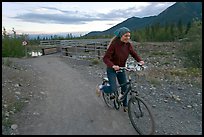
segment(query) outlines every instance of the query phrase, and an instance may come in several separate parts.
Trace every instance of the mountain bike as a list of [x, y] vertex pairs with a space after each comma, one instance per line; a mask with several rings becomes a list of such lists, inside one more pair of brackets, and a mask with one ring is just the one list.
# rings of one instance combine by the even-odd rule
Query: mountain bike
[[[146, 135], [144, 134], [150, 135], [154, 134], [155, 130], [155, 124], [151, 108], [150, 107], [146, 101], [145, 101], [140, 97], [139, 96], [139, 92], [136, 90], [134, 90], [132, 84], [137, 81], [132, 81], [132, 79], [129, 74], [128, 81], [129, 82], [119, 85], [118, 84], [118, 89], [116, 93], [106, 93], [102, 92], [102, 94], [104, 101], [108, 107], [113, 108], [114, 108], [117, 110], [119, 110], [122, 105], [122, 103], [126, 96], [129, 95], [128, 106], [128, 115], [131, 122], [131, 123], [137, 132], [141, 135]], [[145, 67], [139, 64], [134, 64], [136, 65], [130, 65], [125, 67], [121, 67], [119, 71], [118, 72], [124, 71], [133, 72], [137, 72], [141, 71], [145, 69]], [[102, 85], [106, 85], [110, 84], [107, 82], [109, 82], [107, 77], [103, 77]], [[122, 95], [120, 90], [122, 86], [127, 86], [127, 89]], [[111, 94], [114, 94], [115, 98], [113, 99], [111, 99]]]

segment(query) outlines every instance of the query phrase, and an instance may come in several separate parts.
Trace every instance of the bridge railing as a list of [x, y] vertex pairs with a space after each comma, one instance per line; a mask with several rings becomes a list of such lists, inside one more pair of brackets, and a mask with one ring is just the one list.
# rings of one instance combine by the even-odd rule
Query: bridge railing
[[103, 56], [106, 50], [106, 46], [97, 45], [91, 46], [83, 45], [85, 46], [72, 46], [62, 47], [61, 53], [63, 54], [61, 55], [73, 57], [84, 58], [96, 58], [101, 59]]

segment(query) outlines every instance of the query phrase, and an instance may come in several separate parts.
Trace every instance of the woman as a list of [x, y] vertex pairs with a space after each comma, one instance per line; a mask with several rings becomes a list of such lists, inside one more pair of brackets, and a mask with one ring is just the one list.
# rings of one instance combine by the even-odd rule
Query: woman
[[[121, 72], [115, 72], [117, 71], [121, 68], [119, 67], [125, 67], [126, 62], [128, 58], [129, 54], [138, 62], [142, 65], [144, 64], [144, 60], [143, 62], [142, 60], [134, 50], [133, 47], [132, 43], [129, 42], [130, 38], [130, 30], [128, 29], [129, 28], [124, 27], [120, 28], [114, 32], [115, 35], [111, 40], [108, 46], [108, 48], [103, 58], [103, 60], [107, 67], [107, 76], [109, 80], [109, 85], [111, 86], [105, 86], [99, 85], [97, 88], [97, 92], [99, 96], [102, 90], [103, 91], [106, 93], [113, 93], [117, 91], [117, 84], [116, 77], [117, 79], [119, 84], [123, 84], [123, 83], [127, 82], [125, 71]], [[124, 111], [126, 112], [127, 110], [127, 97], [126, 97], [123, 102]], [[125, 92], [127, 87], [125, 86], [121, 88], [122, 93], [124, 93]], [[114, 98], [114, 96], [111, 96], [111, 98]]]

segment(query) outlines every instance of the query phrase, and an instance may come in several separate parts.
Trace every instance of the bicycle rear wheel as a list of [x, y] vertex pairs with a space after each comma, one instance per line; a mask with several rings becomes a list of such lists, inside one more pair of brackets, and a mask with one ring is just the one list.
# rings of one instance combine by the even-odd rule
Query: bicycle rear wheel
[[131, 122], [136, 131], [141, 135], [150, 135], [154, 134], [155, 130], [155, 124], [153, 116], [150, 108], [144, 100], [137, 96], [132, 96], [128, 102], [128, 114]]
[[103, 93], [105, 92], [102, 93], [104, 101], [108, 107], [113, 108], [114, 108], [114, 99], [110, 99], [110, 93]]
[[114, 106], [116, 110], [119, 110], [121, 104], [118, 102], [117, 97], [116, 95], [116, 99], [115, 97], [113, 104], [114, 102]]
[[[102, 95], [105, 103], [108, 107], [113, 108], [114, 108], [114, 100], [112, 99], [110, 99], [110, 93], [106, 93], [102, 92]], [[105, 81], [105, 83], [104, 81], [102, 85], [106, 85], [109, 83]]]

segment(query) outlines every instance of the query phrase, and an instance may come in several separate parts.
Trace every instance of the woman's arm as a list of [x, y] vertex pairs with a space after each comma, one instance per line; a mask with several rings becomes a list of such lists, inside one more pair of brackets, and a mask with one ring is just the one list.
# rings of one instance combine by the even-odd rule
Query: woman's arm
[[138, 55], [134, 49], [132, 44], [130, 42], [129, 50], [132, 57], [138, 62], [140, 62], [144, 64], [144, 61], [142, 61], [141, 57]]
[[108, 66], [106, 67], [108, 67], [112, 68], [114, 65], [112, 61], [111, 62], [112, 58], [112, 54], [114, 54], [114, 46], [112, 43], [109, 48], [107, 50], [103, 58], [104, 63]]

